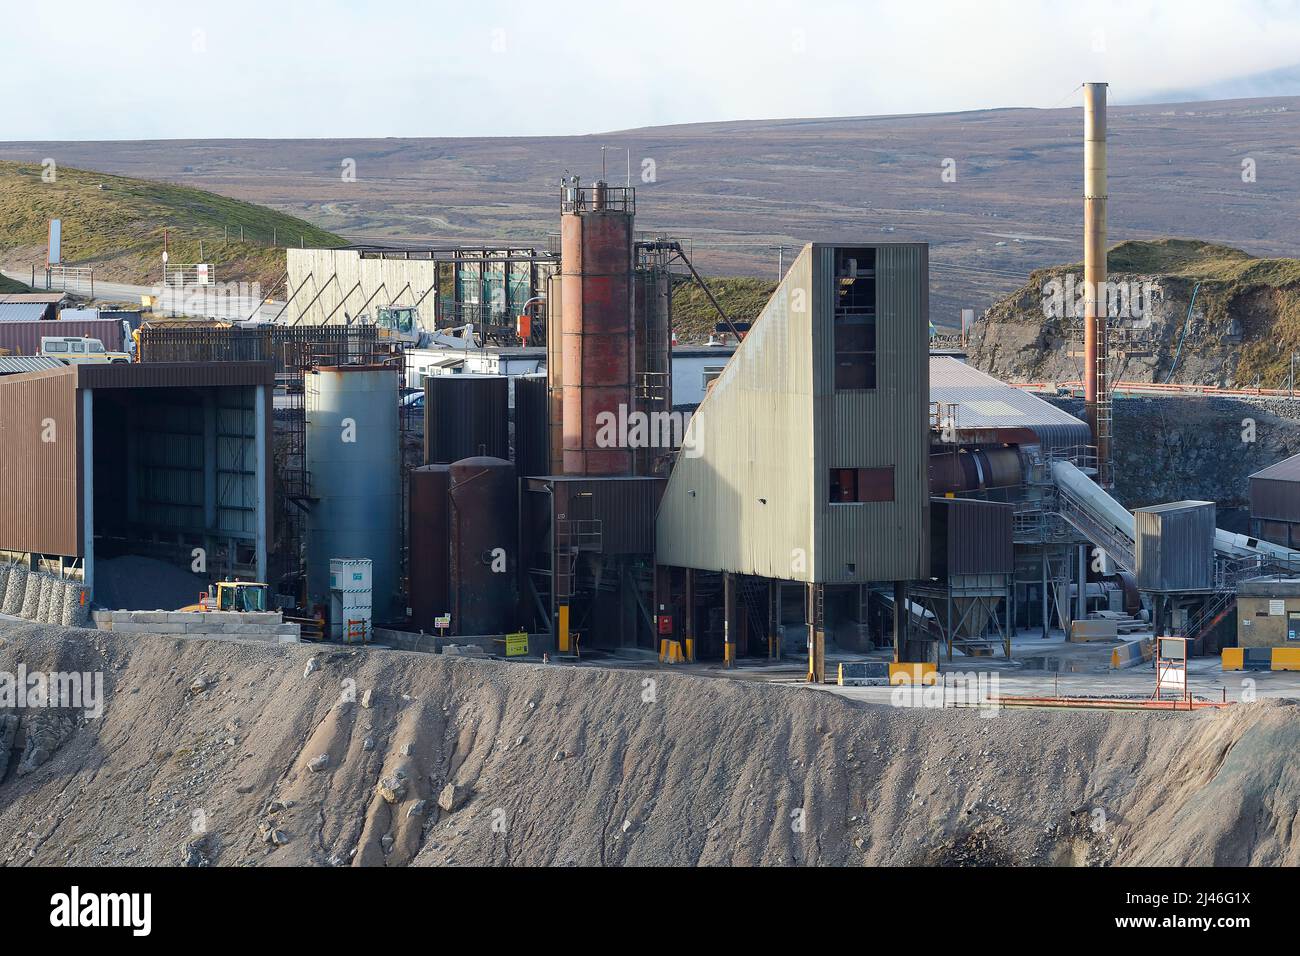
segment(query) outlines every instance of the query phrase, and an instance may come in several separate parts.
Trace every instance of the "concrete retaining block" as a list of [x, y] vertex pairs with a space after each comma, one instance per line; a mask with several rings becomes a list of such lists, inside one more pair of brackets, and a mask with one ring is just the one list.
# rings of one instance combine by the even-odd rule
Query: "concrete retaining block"
[[29, 573], [27, 569], [18, 566], [14, 566], [10, 568], [3, 605], [0, 605], [0, 613], [16, 616], [20, 615], [25, 599], [27, 587], [26, 583]]

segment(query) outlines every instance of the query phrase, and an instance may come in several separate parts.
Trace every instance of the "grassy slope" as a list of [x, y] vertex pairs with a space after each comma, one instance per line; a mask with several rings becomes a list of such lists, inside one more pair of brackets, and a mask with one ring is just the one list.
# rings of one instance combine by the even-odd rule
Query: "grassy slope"
[[4, 276], [0, 275], [0, 294], [10, 294], [27, 293], [32, 291], [26, 284], [10, 279]]
[[[771, 280], [747, 277], [726, 277], [716, 278], [705, 276], [709, 288], [733, 322], [753, 322], [776, 289], [777, 283]], [[675, 284], [672, 303], [674, 328], [682, 343], [706, 341], [721, 319], [703, 292], [693, 280], [686, 279]]]
[[[42, 260], [50, 218], [63, 219], [63, 258], [67, 265], [93, 265], [104, 279], [145, 283], [156, 281], [166, 230], [173, 263], [199, 262], [199, 241], [203, 241], [203, 261], [214, 263], [220, 281], [260, 281], [267, 286], [283, 273], [284, 251], [271, 245], [273, 237], [280, 245], [337, 246], [345, 241], [298, 219], [263, 207], [187, 187], [60, 167], [54, 182], [43, 182], [40, 166], [0, 163], [0, 257], [28, 261], [39, 248]], [[225, 241], [225, 229], [237, 237], [242, 226], [246, 241]]]
[[[1291, 352], [1300, 350], [1300, 259], [1259, 259], [1239, 249], [1196, 240], [1166, 238], [1152, 241], [1125, 241], [1109, 249], [1107, 260], [1109, 275], [1145, 275], [1185, 281], [1188, 297], [1196, 283], [1201, 283], [1196, 295], [1197, 311], [1202, 311], [1211, 327], [1223, 327], [1235, 317], [1242, 325], [1244, 334], [1236, 374], [1238, 384], [1276, 386], [1285, 381]], [[1017, 300], [1028, 290], [1039, 290], [1049, 277], [1069, 273], [1082, 275], [1082, 262], [1035, 271], [1026, 287], [1004, 300], [1004, 304]]]

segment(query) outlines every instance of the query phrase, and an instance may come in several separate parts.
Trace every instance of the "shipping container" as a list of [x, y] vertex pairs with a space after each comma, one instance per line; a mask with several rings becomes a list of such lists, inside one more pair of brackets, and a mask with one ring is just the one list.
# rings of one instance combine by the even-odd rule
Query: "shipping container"
[[1137, 580], [1140, 590], [1158, 592], [1211, 590], [1214, 585], [1214, 547], [1216, 527], [1216, 509], [1213, 502], [1181, 501], [1135, 510]]
[[112, 319], [91, 319], [87, 320], [29, 321], [10, 321], [0, 322], [0, 350], [12, 355], [40, 355], [40, 341], [42, 337], [53, 336], [86, 337], [100, 340], [108, 351], [123, 351], [123, 329], [121, 321]]

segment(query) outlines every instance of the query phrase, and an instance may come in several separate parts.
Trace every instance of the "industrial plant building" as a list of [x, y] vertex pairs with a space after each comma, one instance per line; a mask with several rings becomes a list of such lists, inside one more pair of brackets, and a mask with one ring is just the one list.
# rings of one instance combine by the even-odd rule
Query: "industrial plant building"
[[[1086, 421], [967, 365], [959, 353], [930, 350], [929, 249], [924, 243], [810, 242], [792, 259], [771, 299], [751, 323], [734, 323], [696, 270], [683, 240], [636, 232], [637, 190], [571, 178], [558, 190], [559, 237], [535, 246], [288, 249], [288, 300], [277, 322], [232, 327], [160, 322], [143, 327], [133, 364], [65, 366], [12, 361], [0, 368], [0, 557], [82, 580], [94, 593], [96, 561], [129, 554], [188, 568], [201, 551], [208, 576], [266, 582], [279, 605], [335, 636], [380, 628], [496, 646], [506, 634], [525, 635], [534, 654], [649, 654], [728, 665], [807, 654], [809, 678], [824, 679], [827, 648], [915, 663], [1010, 654], [1015, 634], [1074, 633], [1092, 619], [1186, 637], [1197, 652], [1232, 643], [1238, 594], [1268, 598], [1262, 579], [1296, 578], [1295, 458], [1252, 477], [1253, 537], [1217, 530], [1213, 504], [1181, 501], [1131, 512], [1112, 497], [1105, 325], [1094, 304], [1085, 307]], [[1090, 86], [1087, 101], [1087, 274], [1104, 280], [1104, 87]], [[720, 339], [674, 348], [673, 286], [694, 281], [716, 309]], [[1253, 634], [1291, 641], [1290, 631], [1260, 624]], [[1282, 587], [1270, 607], [1293, 613]]]

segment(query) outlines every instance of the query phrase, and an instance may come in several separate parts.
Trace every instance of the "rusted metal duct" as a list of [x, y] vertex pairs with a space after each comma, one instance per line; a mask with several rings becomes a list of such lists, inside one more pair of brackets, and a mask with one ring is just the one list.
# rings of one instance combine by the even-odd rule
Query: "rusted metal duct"
[[1023, 480], [1023, 467], [1019, 450], [1011, 447], [932, 453], [929, 463], [929, 485], [931, 494], [937, 496], [989, 489], [1019, 486]]
[[1109, 485], [1111, 450], [1110, 400], [1107, 388], [1107, 323], [1104, 288], [1107, 281], [1106, 247], [1107, 243], [1107, 83], [1085, 83], [1084, 88], [1085, 149], [1084, 162], [1084, 272], [1085, 294], [1084, 311], [1085, 393], [1086, 413], [1097, 447], [1100, 483]]

